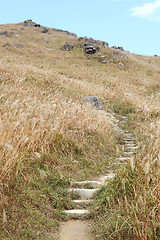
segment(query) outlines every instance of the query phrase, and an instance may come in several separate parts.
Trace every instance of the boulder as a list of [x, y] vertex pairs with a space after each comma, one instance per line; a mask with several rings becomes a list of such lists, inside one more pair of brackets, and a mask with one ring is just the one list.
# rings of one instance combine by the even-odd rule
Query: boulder
[[92, 38], [83, 37], [79, 37], [78, 40], [79, 42], [84, 41], [91, 44], [91, 45], [95, 46], [99, 45], [97, 46], [103, 46], [101, 47], [108, 48], [109, 46], [109, 44], [108, 43], [104, 41], [96, 40]]
[[34, 24], [34, 27], [39, 28], [42, 26], [39, 24]]
[[19, 44], [21, 43], [17, 44], [14, 44], [15, 47], [19, 48], [23, 48], [24, 47], [23, 44]]
[[112, 48], [122, 51], [124, 51], [124, 48], [122, 47], [117, 46], [119, 47], [116, 46], [112, 46]]
[[95, 48], [90, 44], [84, 44], [84, 51], [88, 54], [93, 54], [97, 52], [96, 48]]
[[68, 35], [75, 37], [76, 37], [78, 36], [74, 33], [72, 33], [68, 31], [60, 29], [53, 28], [52, 27], [53, 31], [60, 32], [62, 32]]
[[71, 51], [73, 49], [73, 45], [72, 44], [68, 44], [66, 41], [65, 45], [60, 49], [67, 51]]
[[26, 20], [25, 19], [23, 26], [32, 26], [33, 24], [32, 20], [30, 19]]
[[8, 34], [8, 32], [6, 31], [2, 31], [4, 32], [0, 32], [0, 35], [4, 35], [7, 36]]
[[71, 33], [68, 35], [75, 37], [77, 37], [77, 34], [73, 33]]
[[119, 67], [123, 68], [124, 70], [125, 66], [123, 63], [124, 62], [119, 62]]
[[103, 107], [101, 102], [97, 96], [88, 96], [84, 98], [82, 98], [82, 102], [87, 102], [93, 107], [97, 108], [99, 110], [103, 110]]
[[42, 33], [48, 33], [50, 31], [48, 29], [44, 27], [42, 31]]

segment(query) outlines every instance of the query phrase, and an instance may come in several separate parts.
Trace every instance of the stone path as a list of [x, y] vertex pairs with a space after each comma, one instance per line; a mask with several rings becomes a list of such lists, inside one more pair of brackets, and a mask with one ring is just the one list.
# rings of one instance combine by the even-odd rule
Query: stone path
[[[71, 182], [71, 188], [67, 190], [71, 193], [71, 197], [75, 207], [74, 209], [64, 211], [64, 213], [68, 215], [69, 220], [61, 225], [60, 232], [60, 240], [89, 240], [91, 239], [89, 235], [87, 218], [89, 218], [90, 213], [89, 208], [90, 204], [92, 204], [94, 200], [93, 199], [94, 193], [101, 188], [102, 185], [106, 185], [108, 181], [114, 178], [114, 173], [115, 172], [111, 171], [98, 179], [91, 181], [89, 180], [77, 182]], [[112, 119], [112, 124], [114, 129], [116, 133], [121, 133], [124, 139], [124, 147], [123, 156], [113, 159], [113, 165], [120, 164], [126, 164], [136, 152], [138, 148], [136, 144], [135, 139], [131, 133], [124, 130], [119, 126], [127, 122], [128, 118], [124, 116], [115, 115], [111, 115], [107, 113], [107, 117]]]

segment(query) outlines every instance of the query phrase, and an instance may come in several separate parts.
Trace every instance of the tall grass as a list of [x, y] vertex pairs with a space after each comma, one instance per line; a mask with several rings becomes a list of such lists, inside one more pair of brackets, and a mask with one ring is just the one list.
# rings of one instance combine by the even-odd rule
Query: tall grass
[[160, 188], [159, 184], [160, 178], [160, 168], [159, 131], [156, 140], [152, 141], [145, 151], [135, 158], [131, 160], [130, 164], [122, 168], [117, 174], [114, 180], [101, 190], [97, 195], [97, 203], [98, 209], [95, 215], [95, 222], [96, 226], [94, 229], [97, 235], [97, 239], [137, 239], [141, 240], [156, 239], [160, 239]]
[[[156, 134], [157, 130], [159, 113], [159, 58], [140, 56], [124, 52], [121, 57], [117, 56], [115, 63], [107, 64], [101, 64], [99, 58], [103, 55], [115, 56], [112, 49], [101, 49], [96, 57], [86, 56], [79, 47], [70, 52], [65, 52], [59, 49], [67, 42], [78, 45], [78, 39], [54, 32], [50, 28], [50, 34], [42, 34], [40, 30], [31, 27], [25, 28], [21, 24], [0, 26], [1, 31], [8, 30], [9, 36], [0, 36], [0, 147], [0, 210], [4, 224], [10, 220], [10, 227], [13, 223], [14, 211], [12, 207], [19, 204], [24, 211], [23, 200], [30, 198], [28, 205], [33, 207], [35, 198], [31, 190], [40, 189], [42, 185], [49, 192], [44, 191], [40, 193], [46, 201], [44, 205], [53, 199], [53, 194], [47, 177], [43, 179], [39, 175], [48, 176], [56, 173], [61, 178], [72, 178], [83, 179], [106, 171], [109, 163], [116, 153], [117, 144], [116, 137], [112, 124], [112, 120], [107, 117], [105, 112], [92, 109], [81, 102], [81, 98], [90, 95], [96, 95], [102, 100], [105, 110], [111, 112], [116, 109], [120, 114], [127, 114], [130, 120], [128, 128], [132, 128], [134, 134], [144, 147], [145, 151], [132, 165], [121, 172], [111, 185], [110, 190], [104, 191], [109, 201], [104, 196], [100, 198], [99, 204], [105, 207], [106, 215], [108, 203], [112, 208], [113, 213], [120, 212], [119, 219], [124, 220], [120, 210], [117, 206], [122, 206], [129, 216], [129, 220], [125, 220], [121, 226], [117, 220], [112, 222], [118, 223], [111, 229], [118, 233], [124, 226], [128, 230], [130, 225], [130, 231], [135, 237], [140, 230], [141, 238], [146, 236], [147, 227], [155, 234], [151, 221], [157, 222], [157, 216], [150, 199], [153, 194], [153, 205], [155, 206], [156, 195], [159, 188], [155, 186], [159, 180], [157, 176], [158, 166], [154, 168], [155, 162], [159, 155], [159, 138]], [[145, 208], [153, 210], [152, 218], [155, 212], [155, 219], [146, 220], [146, 214], [142, 208], [142, 199]], [[123, 71], [118, 66], [119, 61], [123, 61], [126, 67]], [[22, 43], [25, 48], [15, 48], [14, 43]], [[99, 222], [104, 222], [103, 228], [105, 228], [107, 220], [102, 217]], [[154, 147], [147, 143], [155, 138]], [[18, 37], [13, 36], [11, 32], [18, 32]], [[148, 176], [152, 176], [152, 181], [148, 182]], [[120, 191], [115, 191], [117, 185]], [[46, 175], [47, 169], [51, 171]], [[113, 198], [118, 195], [118, 200]], [[59, 206], [59, 202], [53, 205]], [[46, 40], [51, 40], [47, 44]]]

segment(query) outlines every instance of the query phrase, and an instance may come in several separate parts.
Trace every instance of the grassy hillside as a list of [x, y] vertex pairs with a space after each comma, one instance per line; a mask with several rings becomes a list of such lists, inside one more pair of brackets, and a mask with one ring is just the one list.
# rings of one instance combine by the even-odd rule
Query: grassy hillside
[[[98, 195], [98, 206], [102, 206], [99, 211], [102, 215], [100, 222], [106, 224], [108, 202], [103, 194], [109, 194], [113, 201], [111, 202], [113, 217], [117, 210], [116, 180], [118, 177], [119, 187], [125, 177], [129, 182], [129, 189], [125, 196], [121, 194], [118, 198], [121, 203], [120, 207], [126, 208], [125, 198], [130, 205], [137, 205], [136, 201], [141, 196], [147, 212], [136, 210], [140, 215], [128, 216], [132, 220], [136, 219], [135, 226], [132, 222], [128, 224], [139, 239], [158, 239], [159, 187], [159, 151], [160, 105], [159, 101], [160, 93], [160, 57], [141, 56], [121, 51], [119, 55], [115, 49], [101, 47], [97, 54], [89, 55], [84, 53], [77, 38], [49, 29], [49, 33], [42, 33], [42, 29], [31, 26], [26, 27], [21, 24], [0, 25], [0, 33], [5, 31], [9, 33], [0, 36], [0, 130], [1, 134], [0, 143], [0, 211], [2, 220], [0, 224], [0, 233], [3, 239], [31, 239], [53, 239], [59, 220], [65, 218], [60, 210], [69, 208], [71, 203], [67, 193], [64, 189], [69, 185], [69, 181], [73, 179], [77, 180], [102, 174], [112, 167], [113, 158], [119, 155], [122, 149], [121, 135], [117, 136], [112, 126], [112, 119], [106, 116], [105, 110], [112, 114], [128, 115], [128, 121], [124, 128], [129, 129], [134, 135], [141, 148], [141, 152], [136, 158], [134, 170], [128, 167], [120, 172], [113, 185], [115, 192], [104, 191]], [[98, 96], [103, 104], [105, 111], [97, 111], [80, 100], [87, 96]], [[147, 235], [146, 231], [142, 235], [141, 217], [145, 223], [145, 229], [150, 229], [150, 225], [148, 218], [148, 212], [152, 212], [154, 219], [154, 235]], [[74, 45], [73, 51], [65, 51], [61, 49], [66, 42]], [[105, 239], [103, 234], [110, 234], [104, 228], [102, 233], [97, 225], [98, 239]], [[152, 190], [154, 201], [148, 204], [146, 194], [150, 194], [150, 188]], [[124, 239], [119, 228], [114, 227], [106, 228], [118, 232], [119, 239]], [[150, 171], [143, 172], [144, 166], [149, 163]], [[105, 64], [101, 62], [103, 60], [110, 61]], [[133, 182], [138, 184], [133, 188]], [[156, 200], [156, 207], [152, 203]], [[118, 239], [116, 234], [113, 239]], [[148, 183], [151, 179], [151, 187]]]

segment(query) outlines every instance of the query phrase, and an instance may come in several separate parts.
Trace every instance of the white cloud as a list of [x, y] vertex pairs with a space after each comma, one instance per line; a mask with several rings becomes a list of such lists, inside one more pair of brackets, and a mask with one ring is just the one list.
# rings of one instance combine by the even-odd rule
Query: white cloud
[[131, 13], [133, 16], [144, 17], [142, 18], [148, 17], [152, 17], [156, 11], [156, 10], [160, 8], [160, 0], [156, 0], [156, 1], [149, 3], [147, 3], [141, 6], [137, 7], [131, 9]]

